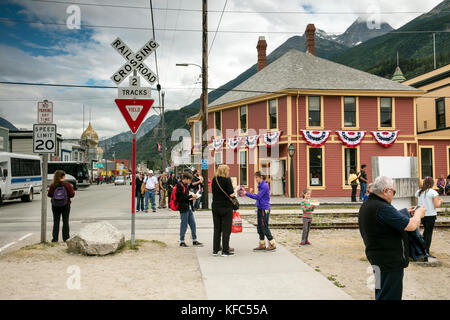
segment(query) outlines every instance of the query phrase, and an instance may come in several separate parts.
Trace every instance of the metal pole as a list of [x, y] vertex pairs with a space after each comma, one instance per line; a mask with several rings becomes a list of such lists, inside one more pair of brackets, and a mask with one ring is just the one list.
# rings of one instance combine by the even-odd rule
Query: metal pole
[[293, 198], [295, 197], [294, 188], [294, 170], [293, 157], [290, 157], [290, 180], [290, 197]]
[[[207, 149], [207, 142], [204, 136], [208, 129], [208, 93], [207, 89], [208, 83], [208, 43], [207, 10], [207, 0], [202, 0], [202, 66], [202, 113], [201, 111], [202, 117], [202, 135], [201, 139], [202, 143], [202, 159], [205, 152]], [[208, 178], [208, 168], [206, 169], [202, 169], [202, 174], [204, 187], [204, 191], [202, 195], [202, 208], [207, 210], [209, 206], [208, 197], [209, 193]]]
[[165, 93], [163, 90], [161, 94], [162, 96], [162, 107], [161, 111], [162, 131], [162, 146], [161, 146], [163, 150], [162, 153], [163, 157], [163, 170], [165, 170], [167, 166], [167, 162], [166, 145], [165, 125], [164, 106], [164, 101]]
[[436, 69], [436, 55], [435, 40], [435, 33], [433, 33], [433, 49], [434, 65], [434, 69]]
[[45, 243], [46, 241], [46, 235], [47, 215], [47, 188], [48, 182], [47, 184], [48, 170], [48, 154], [43, 154], [42, 157], [42, 179], [41, 202], [41, 243]]
[[135, 242], [135, 177], [136, 171], [135, 173], [136, 160], [136, 156], [135, 158], [136, 152], [136, 134], [133, 134], [133, 138], [132, 159], [132, 193], [131, 191], [132, 197], [132, 211], [131, 232], [131, 245], [134, 246]]

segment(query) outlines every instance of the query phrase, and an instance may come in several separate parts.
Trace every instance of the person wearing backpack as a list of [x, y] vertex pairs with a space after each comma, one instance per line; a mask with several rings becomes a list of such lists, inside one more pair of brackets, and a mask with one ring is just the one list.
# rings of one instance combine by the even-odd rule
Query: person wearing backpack
[[61, 215], [63, 220], [62, 237], [64, 242], [70, 238], [69, 229], [69, 218], [71, 201], [70, 199], [74, 197], [75, 193], [71, 184], [65, 181], [65, 172], [61, 170], [56, 170], [53, 178], [53, 182], [50, 186], [48, 191], [48, 195], [51, 199], [53, 216], [54, 218], [53, 231], [52, 236], [53, 234], [52, 242], [58, 242], [59, 230], [59, 226]]
[[171, 199], [170, 207], [173, 209], [176, 208], [180, 213], [181, 222], [180, 223], [180, 247], [188, 247], [185, 242], [185, 234], [189, 225], [192, 234], [193, 246], [201, 247], [204, 245], [198, 241], [196, 233], [196, 225], [193, 212], [190, 207], [190, 201], [194, 200], [195, 201], [197, 197], [196, 195], [190, 195], [189, 186], [191, 182], [193, 177], [190, 173], [185, 172], [182, 176], [182, 181], [177, 184], [174, 191], [174, 198]]

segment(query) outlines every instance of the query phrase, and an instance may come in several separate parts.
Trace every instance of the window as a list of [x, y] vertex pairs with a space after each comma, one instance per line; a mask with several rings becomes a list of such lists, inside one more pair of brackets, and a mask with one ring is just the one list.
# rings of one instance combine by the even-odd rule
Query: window
[[322, 148], [309, 148], [309, 162], [310, 186], [323, 186], [323, 179], [322, 156]]
[[215, 117], [215, 125], [216, 133], [218, 130], [218, 132], [221, 137], [221, 112], [219, 111], [214, 113]]
[[433, 177], [433, 163], [432, 148], [421, 148], [421, 176], [422, 174], [421, 179], [423, 179], [427, 176]]
[[216, 152], [214, 155], [215, 168], [217, 169], [217, 168], [221, 163], [222, 165], [222, 152]]
[[344, 97], [344, 127], [356, 127], [356, 98], [354, 97]]
[[321, 126], [321, 101], [320, 97], [314, 96], [312, 97], [308, 97], [308, 125], [311, 126]]
[[443, 98], [441, 98], [436, 100], [436, 129], [446, 128], [445, 113], [445, 102]]
[[242, 106], [239, 108], [240, 120], [240, 128], [242, 133], [245, 133], [247, 130], [247, 106]]
[[351, 169], [354, 169], [356, 173], [357, 171], [357, 149], [355, 148], [345, 148], [344, 151], [345, 152], [344, 157], [345, 175], [344, 179], [345, 183], [345, 185], [348, 185], [348, 179], [350, 172]]
[[424, 120], [424, 129], [427, 129], [427, 120]]
[[275, 99], [273, 100], [269, 100], [269, 129], [276, 129], [277, 127], [277, 112], [276, 101]]
[[382, 97], [380, 99], [380, 127], [392, 127], [392, 98], [388, 98]]
[[36, 176], [40, 176], [41, 174], [40, 161], [38, 160], [27, 159], [15, 158], [11, 158], [11, 176], [13, 177]]
[[201, 123], [200, 121], [196, 121], [195, 123], [194, 121], [194, 144], [200, 144], [201, 142]]
[[247, 185], [247, 151], [241, 151], [239, 154], [239, 181], [240, 185]]

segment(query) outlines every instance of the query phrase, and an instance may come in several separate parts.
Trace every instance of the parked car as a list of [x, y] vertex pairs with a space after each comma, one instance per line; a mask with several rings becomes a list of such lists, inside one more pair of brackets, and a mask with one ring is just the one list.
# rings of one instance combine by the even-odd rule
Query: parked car
[[116, 178], [115, 176], [114, 184], [117, 185], [124, 185], [126, 184], [124, 176], [117, 176]]
[[[71, 184], [74, 190], [77, 190], [77, 182], [76, 178], [71, 175], [66, 173], [65, 176], [65, 181]], [[53, 181], [54, 174], [48, 174], [48, 180], [47, 178], [48, 184], [49, 187], [50, 185]]]

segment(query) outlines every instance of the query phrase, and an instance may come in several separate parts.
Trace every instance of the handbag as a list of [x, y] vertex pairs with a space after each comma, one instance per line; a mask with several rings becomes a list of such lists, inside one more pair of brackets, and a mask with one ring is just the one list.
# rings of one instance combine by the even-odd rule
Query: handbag
[[216, 178], [216, 182], [219, 187], [225, 195], [229, 198], [233, 205], [233, 210], [235, 211], [239, 209], [239, 203], [237, 199], [235, 198], [230, 197], [222, 188], [219, 183], [217, 177]]
[[141, 185], [141, 194], [144, 195], [145, 193], [146, 183], [144, 178]]
[[232, 227], [231, 232], [234, 233], [238, 233], [242, 232], [243, 227], [242, 226], [242, 219], [238, 211], [234, 211], [233, 214], [232, 223]]

